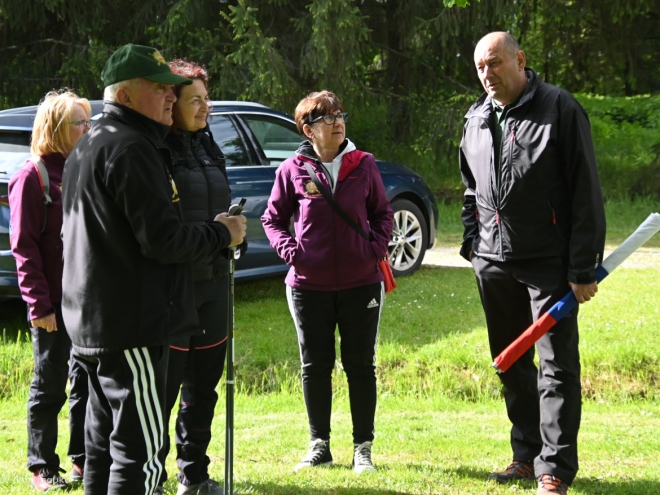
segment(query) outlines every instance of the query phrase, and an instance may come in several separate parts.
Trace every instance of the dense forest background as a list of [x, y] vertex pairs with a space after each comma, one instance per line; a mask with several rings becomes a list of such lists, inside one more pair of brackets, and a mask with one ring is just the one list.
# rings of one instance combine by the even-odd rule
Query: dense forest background
[[[315, 0], [112, 0], [0, 0], [0, 109], [37, 103], [47, 90], [68, 85], [90, 99], [102, 97], [100, 73], [109, 54], [120, 45], [130, 42], [159, 47], [166, 58], [185, 57], [205, 64], [210, 72], [213, 98], [255, 100], [290, 114], [305, 93], [324, 88], [335, 91], [344, 101], [351, 116], [349, 135], [361, 148], [374, 152], [381, 158], [404, 162], [421, 171], [441, 196], [461, 187], [456, 176], [456, 149], [464, 113], [481, 91], [472, 60], [475, 43], [486, 33], [495, 30], [509, 31], [520, 41], [529, 63], [545, 80], [581, 95], [580, 102], [612, 125], [631, 124], [650, 131], [645, 136], [647, 176], [641, 179], [644, 187], [653, 182], [660, 158], [660, 117], [660, 0]], [[605, 104], [588, 94], [608, 98]], [[624, 193], [637, 187], [631, 182]]]

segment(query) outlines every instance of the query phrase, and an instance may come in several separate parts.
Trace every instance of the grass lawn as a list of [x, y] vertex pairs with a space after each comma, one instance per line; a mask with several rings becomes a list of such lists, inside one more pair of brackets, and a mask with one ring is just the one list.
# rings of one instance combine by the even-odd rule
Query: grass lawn
[[[351, 454], [350, 415], [345, 395], [341, 393], [334, 404], [332, 449], [336, 466], [294, 474], [292, 469], [305, 452], [307, 439], [306, 416], [301, 396], [284, 393], [236, 396], [235, 479], [237, 492], [247, 494], [281, 495], [326, 494], [340, 495], [449, 494], [488, 494], [535, 493], [534, 483], [509, 486], [501, 486], [485, 481], [489, 472], [509, 463], [508, 425], [501, 401], [487, 400], [475, 403], [447, 399], [441, 396], [425, 398], [388, 395], [380, 399], [377, 417], [377, 436], [374, 449], [374, 460], [380, 471], [370, 476], [357, 476], [350, 470]], [[578, 495], [642, 495], [660, 494], [660, 406], [649, 403], [602, 404], [589, 401], [585, 404], [580, 441], [581, 469], [570, 493]], [[16, 399], [0, 404], [0, 492], [10, 494], [31, 494], [24, 460], [26, 450], [24, 403]], [[224, 427], [221, 398], [213, 433], [215, 438], [211, 447], [211, 476], [219, 480], [223, 479]], [[169, 456], [167, 467], [170, 473], [176, 472], [173, 456]], [[59, 447], [59, 455], [65, 459], [66, 445], [62, 440]], [[59, 427], [66, 432], [67, 424], [64, 416]], [[175, 491], [175, 482], [169, 481], [167, 487]], [[70, 464], [65, 461], [63, 467], [70, 470]]]
[[[425, 266], [412, 277], [399, 279], [399, 288], [386, 297], [378, 351], [379, 399], [374, 459], [379, 471], [372, 476], [358, 477], [350, 470], [351, 455], [350, 418], [345, 380], [339, 362], [336, 367], [332, 449], [337, 467], [294, 474], [292, 469], [306, 451], [307, 425], [299, 378], [299, 359], [295, 333], [288, 310], [282, 277], [236, 284], [237, 394], [235, 479], [240, 493], [271, 495], [297, 494], [380, 495], [409, 494], [489, 494], [534, 493], [534, 484], [499, 486], [485, 481], [489, 472], [505, 467], [510, 460], [509, 427], [496, 376], [490, 367], [485, 325], [471, 268]], [[580, 308], [580, 321], [584, 410], [580, 442], [581, 468], [570, 494], [660, 494], [660, 332], [656, 331], [660, 315], [660, 266], [619, 269], [604, 281], [595, 301]], [[25, 311], [21, 303], [0, 304], [0, 415], [0, 493], [33, 494], [26, 469], [26, 395], [31, 376], [31, 347], [26, 335]], [[608, 205], [608, 243], [618, 245], [658, 203]], [[224, 437], [224, 397], [220, 397], [210, 453], [212, 477], [223, 479]], [[460, 241], [459, 206], [442, 205], [439, 240], [454, 245]], [[65, 410], [61, 415], [59, 452], [65, 469], [71, 469], [66, 456], [67, 423]], [[168, 472], [175, 473], [175, 462], [170, 454]], [[175, 482], [169, 481], [168, 488], [175, 490]], [[659, 246], [657, 235], [650, 245]]]

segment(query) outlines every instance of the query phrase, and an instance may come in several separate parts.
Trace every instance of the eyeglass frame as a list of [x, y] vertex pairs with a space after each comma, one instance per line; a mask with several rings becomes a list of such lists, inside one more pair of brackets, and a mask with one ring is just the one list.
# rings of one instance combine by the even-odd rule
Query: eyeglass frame
[[[309, 121], [307, 125], [312, 125], [317, 122], [321, 120], [327, 125], [334, 125], [337, 119], [341, 117], [341, 122], [346, 123], [348, 119], [349, 115], [346, 111], [338, 114], [331, 114], [323, 115]], [[332, 117], [332, 122], [327, 122], [326, 117]]]
[[91, 128], [92, 124], [92, 120], [88, 120], [80, 119], [82, 120], [78, 120], [69, 122], [70, 125], [79, 125], [83, 124], [85, 128]]

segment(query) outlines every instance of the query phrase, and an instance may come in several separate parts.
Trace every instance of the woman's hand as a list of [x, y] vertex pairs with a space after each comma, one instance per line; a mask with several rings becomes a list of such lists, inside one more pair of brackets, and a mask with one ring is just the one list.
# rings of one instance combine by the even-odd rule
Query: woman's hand
[[55, 315], [56, 314], [52, 313], [44, 317], [31, 320], [32, 328], [42, 328], [49, 332], [57, 331], [57, 324]]

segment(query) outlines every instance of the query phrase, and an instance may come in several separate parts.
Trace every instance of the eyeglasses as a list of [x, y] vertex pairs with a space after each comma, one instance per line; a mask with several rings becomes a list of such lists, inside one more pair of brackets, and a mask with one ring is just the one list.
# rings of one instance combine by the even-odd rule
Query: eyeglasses
[[340, 113], [338, 114], [331, 114], [320, 116], [310, 121], [309, 124], [313, 124], [317, 122], [322, 119], [326, 125], [333, 125], [337, 119], [340, 123], [343, 122], [347, 122], [349, 114], [347, 113]]
[[68, 124], [72, 125], [76, 125], [78, 126], [82, 124], [83, 126], [87, 128], [87, 127], [91, 128], [92, 122], [91, 120], [76, 120], [78, 121], [73, 121]]

